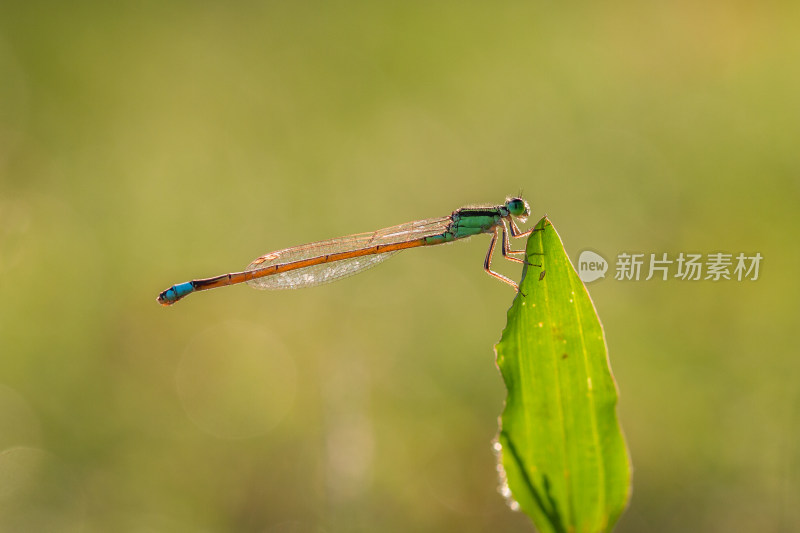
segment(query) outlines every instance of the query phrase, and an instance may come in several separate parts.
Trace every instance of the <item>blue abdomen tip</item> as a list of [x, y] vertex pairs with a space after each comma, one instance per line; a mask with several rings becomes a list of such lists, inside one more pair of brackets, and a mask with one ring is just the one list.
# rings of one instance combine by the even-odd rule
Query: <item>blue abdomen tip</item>
[[195, 290], [193, 284], [190, 282], [186, 282], [174, 286], [166, 290], [159, 295], [158, 300], [162, 305], [169, 305], [173, 304], [182, 298], [191, 293]]
[[195, 290], [191, 282], [187, 282], [183, 283], [174, 286], [173, 290], [176, 296], [175, 300], [179, 299], [189, 294]]

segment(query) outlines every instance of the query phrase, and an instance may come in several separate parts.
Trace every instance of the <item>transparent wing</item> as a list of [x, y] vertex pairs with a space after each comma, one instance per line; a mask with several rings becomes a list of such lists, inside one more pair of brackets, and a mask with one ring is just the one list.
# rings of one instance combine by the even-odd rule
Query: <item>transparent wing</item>
[[[371, 232], [352, 235], [271, 252], [254, 260], [245, 270], [255, 271], [278, 264], [284, 264], [335, 253], [356, 250], [380, 245], [401, 243], [444, 233], [452, 220], [448, 217], [415, 221]], [[396, 252], [388, 252], [329, 262], [253, 279], [247, 282], [250, 286], [260, 289], [292, 289], [323, 284], [356, 274], [385, 260]]]

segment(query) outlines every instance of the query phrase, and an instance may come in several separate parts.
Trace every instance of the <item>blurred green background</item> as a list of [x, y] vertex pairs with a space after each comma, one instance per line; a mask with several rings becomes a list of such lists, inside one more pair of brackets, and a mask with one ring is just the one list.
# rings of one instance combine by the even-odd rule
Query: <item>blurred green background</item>
[[531, 532], [527, 517], [509, 510], [498, 492], [492, 443], [505, 394], [492, 354], [514, 293], [480, 269], [489, 238], [402, 254], [356, 278], [308, 290], [261, 293], [240, 286], [193, 296], [170, 309], [158, 306], [154, 297], [171, 284], [241, 269], [257, 256], [274, 249], [448, 213], [467, 203], [498, 203], [523, 189], [537, 218], [548, 213], [572, 257], [589, 247], [613, 262], [619, 252], [762, 253], [759, 281], [615, 281], [612, 275], [589, 286], [604, 325], [621, 396], [619, 410], [634, 464], [634, 494], [618, 532], [800, 531], [800, 364], [797, 338], [800, 180], [800, 6], [795, 2], [548, 3], [538, 2], [235, 3], [146, 2], [4, 2], [0, 8], [0, 530], [91, 532]]

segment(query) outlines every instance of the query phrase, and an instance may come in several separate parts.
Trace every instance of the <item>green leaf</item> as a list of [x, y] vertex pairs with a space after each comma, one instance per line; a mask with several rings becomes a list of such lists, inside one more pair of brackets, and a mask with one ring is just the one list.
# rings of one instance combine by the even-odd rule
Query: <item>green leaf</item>
[[609, 367], [603, 330], [588, 292], [575, 271], [552, 224], [546, 217], [539, 221], [527, 242], [526, 257], [530, 265], [525, 266], [519, 292], [509, 312], [507, 325], [496, 348], [497, 362], [507, 388], [507, 399], [498, 440], [502, 450], [502, 464], [512, 496], [541, 532], [593, 532], [610, 531], [626, 506], [630, 491], [630, 467], [625, 443], [616, 415], [617, 389]]

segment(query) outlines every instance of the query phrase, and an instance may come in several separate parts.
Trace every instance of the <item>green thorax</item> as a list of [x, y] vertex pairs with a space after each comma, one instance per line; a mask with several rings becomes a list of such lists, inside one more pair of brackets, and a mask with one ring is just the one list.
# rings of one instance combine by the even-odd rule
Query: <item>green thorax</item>
[[451, 222], [446, 232], [442, 234], [426, 238], [426, 244], [438, 244], [452, 241], [483, 233], [491, 233], [496, 226], [501, 223], [502, 219], [509, 214], [507, 209], [503, 206], [497, 207], [467, 207], [456, 210], [451, 216]]

